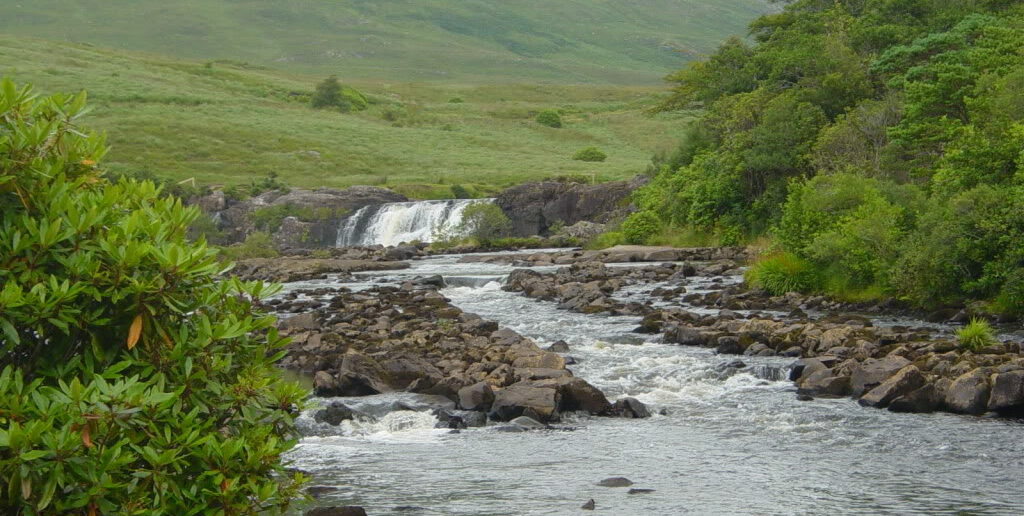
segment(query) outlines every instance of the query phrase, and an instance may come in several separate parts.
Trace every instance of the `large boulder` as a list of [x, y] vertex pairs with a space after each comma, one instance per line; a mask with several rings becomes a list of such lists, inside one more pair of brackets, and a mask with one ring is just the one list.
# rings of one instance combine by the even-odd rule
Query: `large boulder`
[[919, 369], [913, 365], [908, 365], [862, 396], [859, 400], [860, 405], [880, 408], [884, 408], [897, 398], [908, 394], [920, 388], [926, 383], [926, 379]]
[[879, 359], [871, 358], [857, 364], [851, 369], [850, 389], [853, 396], [859, 397], [877, 386], [908, 365], [910, 361], [900, 356], [887, 356]]
[[485, 411], [489, 410], [495, 398], [494, 392], [488, 383], [484, 382], [480, 382], [473, 385], [464, 387], [458, 391], [458, 404], [461, 409], [466, 410], [472, 410]]
[[945, 404], [948, 409], [954, 412], [968, 414], [983, 414], [987, 408], [990, 394], [989, 375], [984, 369], [980, 368], [964, 374], [955, 379], [945, 395]]
[[543, 422], [556, 420], [558, 416], [558, 407], [560, 403], [560, 395], [556, 385], [541, 385], [537, 382], [526, 381], [513, 384], [497, 392], [489, 414], [491, 418], [500, 421], [508, 421], [524, 415]]
[[929, 383], [907, 394], [895, 398], [888, 406], [888, 410], [895, 412], [914, 413], [929, 413], [934, 411], [938, 408], [941, 398], [934, 384]]
[[1024, 370], [1015, 370], [1017, 371], [1004, 372], [997, 375], [992, 386], [990, 398], [988, 404], [988, 409], [993, 411], [1008, 412], [1015, 412], [1024, 411]]
[[507, 189], [499, 194], [495, 202], [512, 221], [514, 235], [525, 236], [546, 234], [551, 226], [559, 222], [567, 226], [571, 226], [581, 221], [604, 223], [623, 217], [629, 212], [628, 198], [631, 192], [646, 182], [644, 177], [639, 176], [629, 181], [619, 181], [590, 185], [578, 183], [549, 181], [523, 184]]

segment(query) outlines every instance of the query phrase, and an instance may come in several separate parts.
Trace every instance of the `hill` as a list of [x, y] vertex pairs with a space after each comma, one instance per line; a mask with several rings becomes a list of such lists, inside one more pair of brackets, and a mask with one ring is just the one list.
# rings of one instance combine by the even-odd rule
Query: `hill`
[[[150, 173], [179, 180], [193, 179], [206, 184], [240, 184], [274, 172], [294, 186], [400, 185], [399, 190], [414, 197], [436, 197], [448, 194], [450, 184], [477, 185], [480, 193], [524, 181], [559, 175], [584, 174], [601, 181], [628, 177], [645, 169], [652, 153], [666, 148], [681, 130], [683, 114], [647, 115], [661, 87], [418, 84], [365, 82], [351, 83], [371, 96], [370, 109], [354, 114], [310, 109], [308, 99], [319, 77], [295, 75], [227, 62], [199, 62], [11, 36], [0, 36], [0, 74], [21, 83], [33, 83], [41, 93], [88, 91], [93, 111], [87, 117], [87, 125], [107, 132], [112, 151], [104, 161], [115, 171]], [[532, 120], [539, 110], [560, 109], [566, 127], [553, 130]], [[605, 163], [587, 163], [571, 159], [576, 150], [595, 145], [610, 155]]]
[[521, 82], [652, 84], [691, 56], [710, 52], [729, 35], [745, 33], [746, 24], [768, 8], [768, 0], [557, 0], [384, 0], [285, 1], [273, 0], [14, 0], [0, 3], [0, 33], [93, 44], [127, 50], [151, 52], [198, 60], [234, 59], [302, 73], [337, 74], [345, 78], [370, 78], [402, 81]]

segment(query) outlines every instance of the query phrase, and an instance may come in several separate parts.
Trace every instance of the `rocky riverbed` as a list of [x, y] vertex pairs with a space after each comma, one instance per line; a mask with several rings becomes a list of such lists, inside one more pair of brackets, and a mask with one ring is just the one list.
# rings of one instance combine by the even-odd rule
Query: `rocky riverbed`
[[[597, 509], [639, 514], [741, 512], [776, 513], [813, 512], [825, 502], [837, 513], [947, 511], [1010, 514], [1024, 499], [1008, 472], [1024, 467], [1018, 422], [1013, 419], [942, 414], [946, 411], [1014, 416], [1019, 405], [1015, 380], [1022, 373], [1019, 329], [1003, 325], [1002, 345], [980, 352], [960, 351], [951, 335], [952, 323], [933, 324], [881, 306], [855, 306], [799, 295], [772, 297], [740, 285], [743, 255], [723, 250], [687, 250], [666, 258], [663, 249], [621, 249], [619, 255], [555, 250], [483, 256], [412, 257], [405, 269], [334, 274], [293, 283], [268, 306], [282, 314], [281, 329], [295, 338], [285, 363], [311, 376], [319, 398], [300, 421], [307, 436], [291, 458], [313, 474], [321, 505], [363, 505], [372, 514], [545, 514], [571, 512], [593, 499]], [[601, 479], [628, 476], [643, 497], [600, 485]], [[857, 405], [866, 405], [934, 414], [895, 414]]]

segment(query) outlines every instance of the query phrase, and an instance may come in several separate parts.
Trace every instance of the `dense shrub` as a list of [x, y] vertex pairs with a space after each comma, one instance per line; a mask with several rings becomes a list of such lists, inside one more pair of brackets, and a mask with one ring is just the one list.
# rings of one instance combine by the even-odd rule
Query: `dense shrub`
[[627, 242], [631, 244], [644, 244], [647, 240], [658, 232], [661, 227], [661, 223], [657, 215], [649, 211], [639, 211], [631, 214], [625, 219], [621, 225], [621, 230], [624, 235]]
[[320, 109], [331, 107], [345, 113], [364, 110], [368, 107], [369, 102], [365, 95], [351, 87], [340, 84], [336, 76], [330, 76], [317, 85], [316, 90], [312, 96], [310, 101], [313, 108]]
[[512, 223], [499, 206], [491, 202], [485, 201], [477, 201], [470, 204], [464, 209], [460, 223], [455, 230], [457, 237], [468, 237], [476, 240], [486, 246], [490, 241], [510, 236], [512, 228]]
[[270, 234], [262, 231], [257, 231], [246, 236], [246, 238], [243, 242], [224, 247], [220, 249], [220, 253], [223, 258], [229, 260], [238, 260], [254, 258], [275, 258], [279, 256]]
[[475, 197], [467, 188], [459, 184], [454, 184], [450, 186], [450, 188], [453, 198], [458, 199], [470, 199]]
[[573, 159], [578, 161], [593, 162], [604, 162], [607, 158], [607, 154], [595, 147], [588, 147], [581, 149], [574, 154]]
[[561, 117], [557, 111], [553, 110], [543, 110], [536, 116], [535, 121], [539, 124], [553, 128], [561, 128], [563, 124], [562, 123]]
[[77, 126], [85, 96], [39, 98], [5, 80], [0, 87], [0, 292], [0, 480], [0, 512], [11, 514], [257, 514], [283, 511], [298, 493], [302, 478], [284, 470], [280, 457], [296, 443], [293, 420], [306, 393], [281, 377], [271, 364], [281, 357], [284, 341], [275, 334], [273, 319], [260, 312], [251, 302], [268, 292], [262, 284], [216, 279], [223, 267], [204, 243], [188, 243], [184, 232], [199, 213], [162, 194], [152, 183], [124, 180], [110, 184], [96, 166], [106, 150], [102, 139]]
[[745, 280], [750, 286], [762, 289], [773, 295], [783, 295], [789, 292], [815, 292], [821, 288], [821, 276], [812, 264], [790, 253], [777, 253], [760, 259], [749, 268], [745, 274]]

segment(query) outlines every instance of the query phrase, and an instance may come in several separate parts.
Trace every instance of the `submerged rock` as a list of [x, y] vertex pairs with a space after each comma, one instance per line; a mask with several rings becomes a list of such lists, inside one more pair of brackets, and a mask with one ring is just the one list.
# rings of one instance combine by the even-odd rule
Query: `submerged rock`
[[600, 481], [596, 485], [603, 487], [628, 487], [634, 484], [632, 481], [625, 477], [611, 477]]

